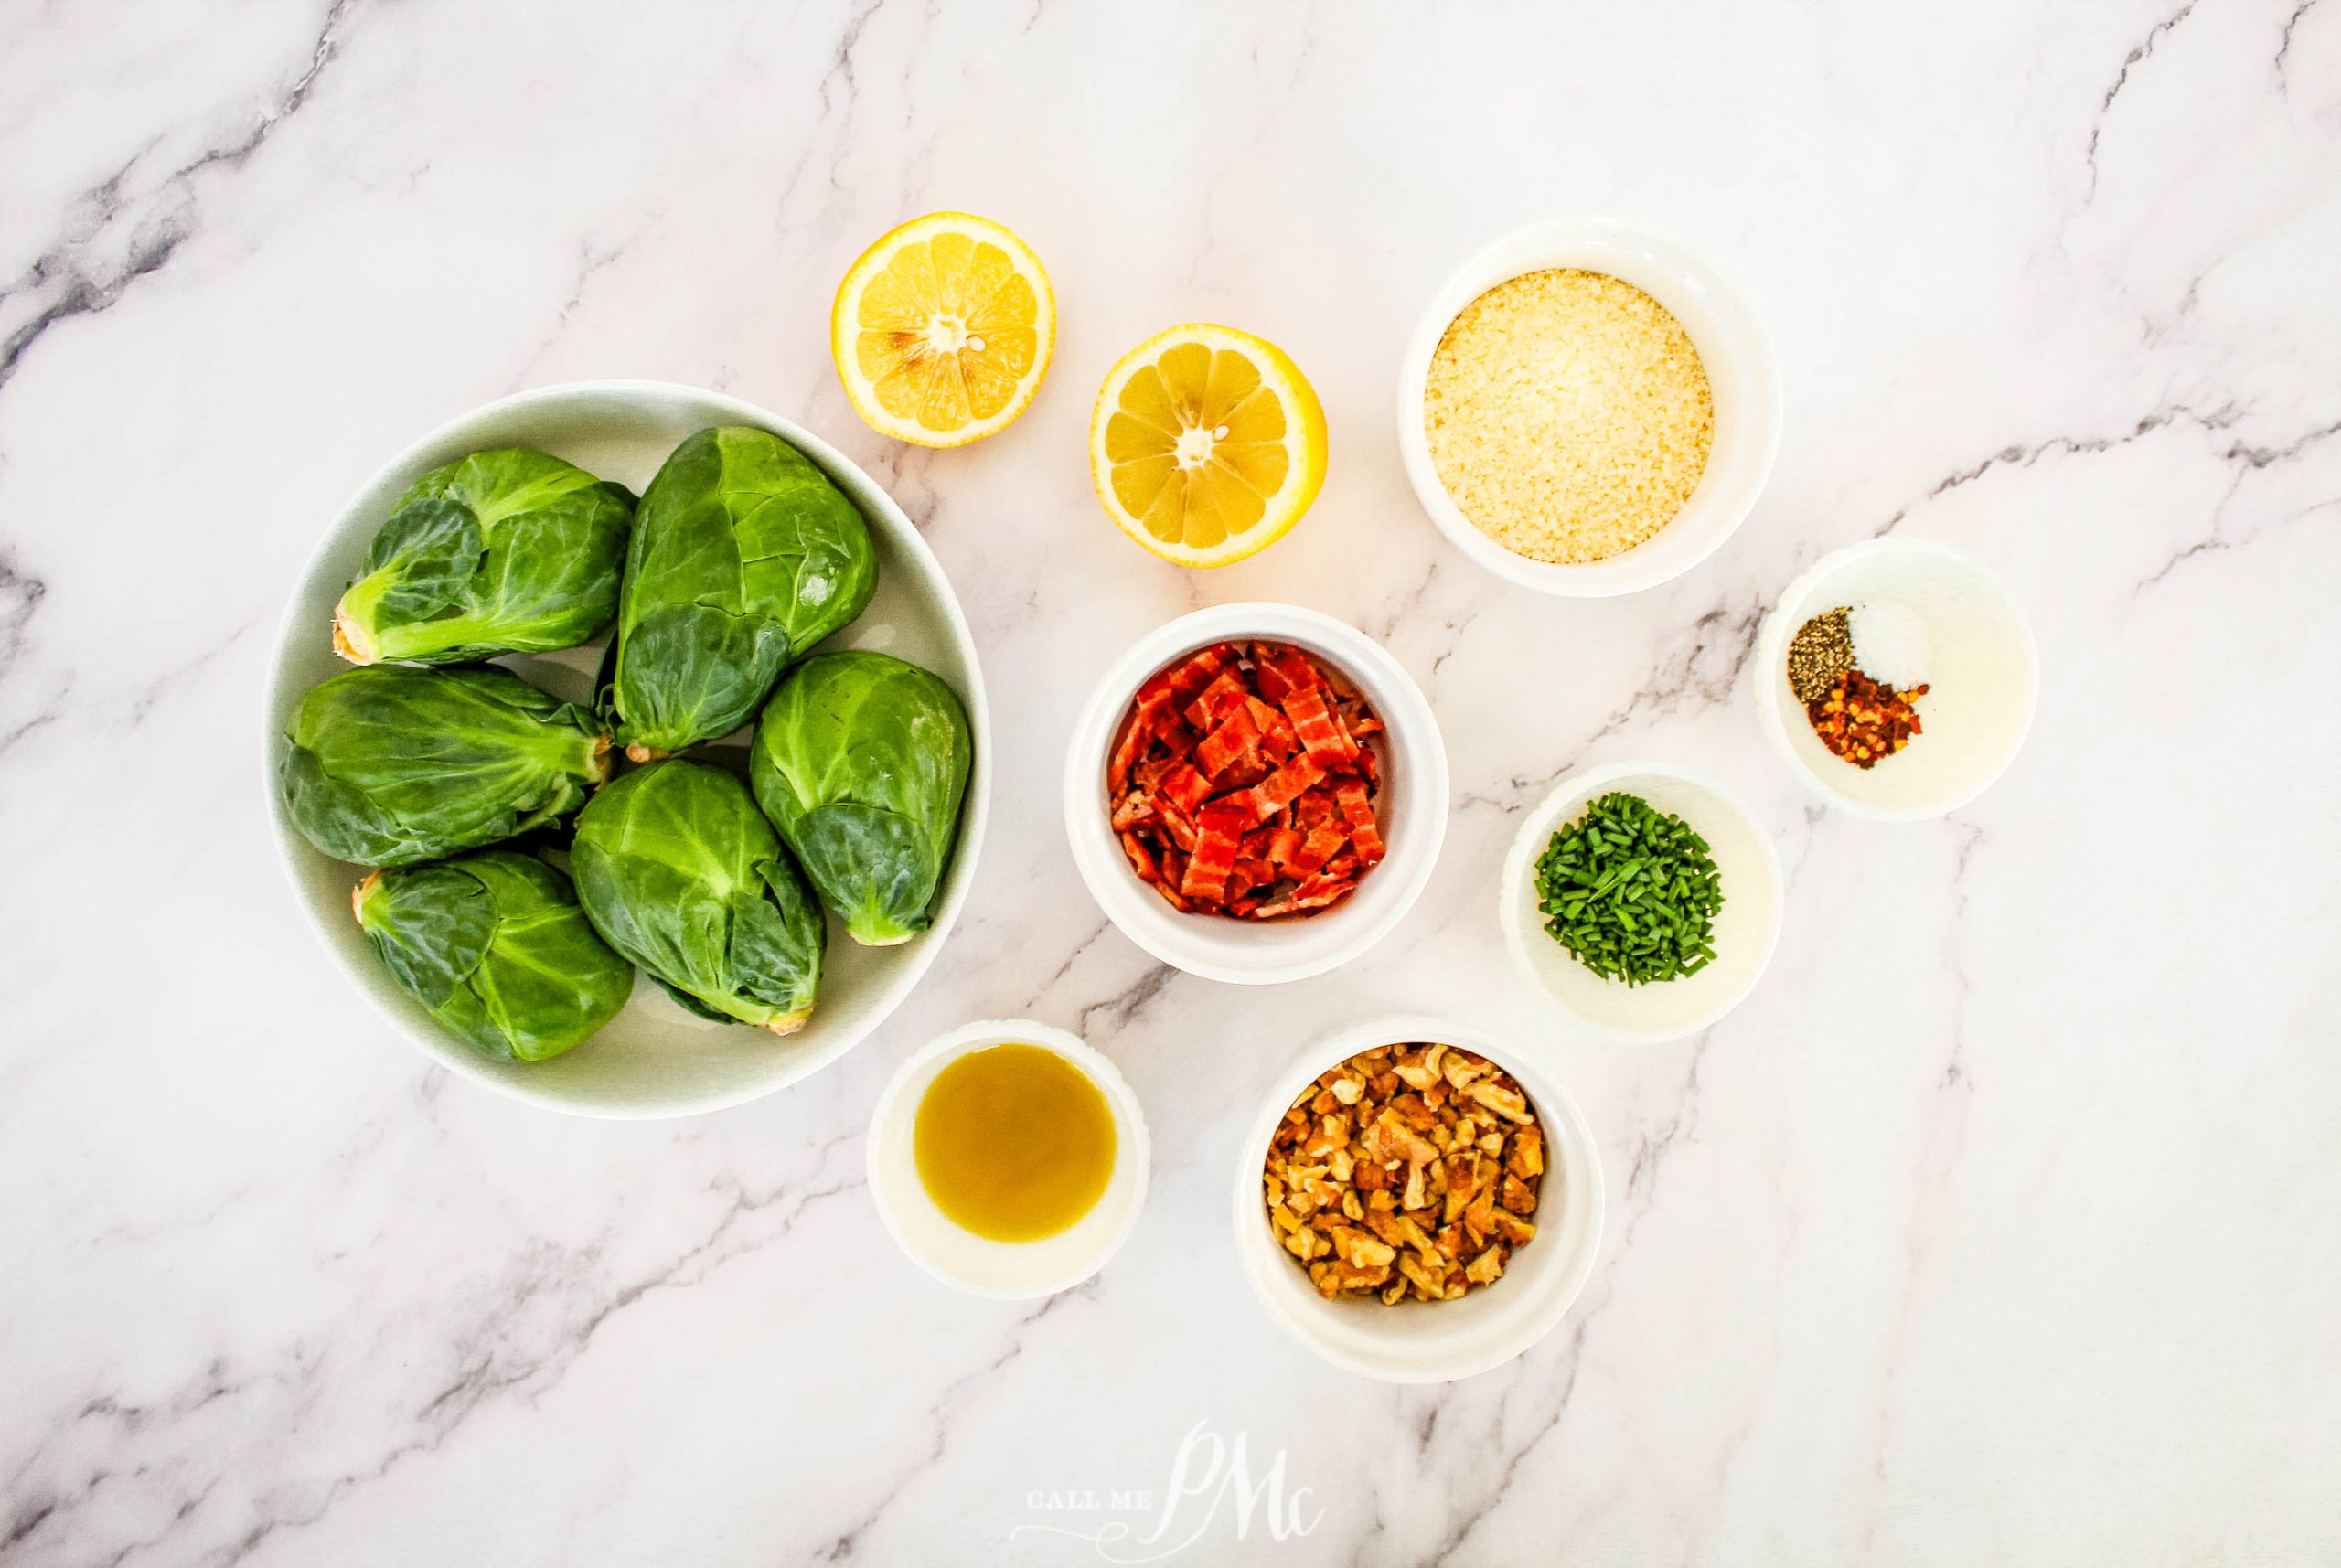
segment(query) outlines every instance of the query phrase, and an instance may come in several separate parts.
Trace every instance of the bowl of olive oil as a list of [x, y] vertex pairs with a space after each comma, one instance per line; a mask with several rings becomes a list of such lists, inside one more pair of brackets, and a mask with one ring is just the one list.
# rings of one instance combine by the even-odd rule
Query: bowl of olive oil
[[880, 1096], [867, 1143], [871, 1189], [887, 1230], [914, 1262], [941, 1281], [981, 1296], [1032, 1298], [1068, 1288], [1095, 1274], [1127, 1239], [1143, 1205], [1149, 1167], [1147, 1132], [1138, 1099], [1110, 1061], [1068, 1033], [1027, 1019], [972, 1022], [930, 1043], [903, 1063]]

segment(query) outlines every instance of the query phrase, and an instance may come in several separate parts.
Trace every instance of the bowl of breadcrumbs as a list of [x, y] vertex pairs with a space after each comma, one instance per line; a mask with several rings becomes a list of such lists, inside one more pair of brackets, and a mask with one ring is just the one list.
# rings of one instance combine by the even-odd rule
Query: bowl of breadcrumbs
[[1675, 243], [1613, 222], [1568, 220], [1511, 234], [1471, 260], [1432, 298], [1402, 364], [1398, 404], [1401, 449], [1411, 483], [1433, 520], [1464, 553], [1514, 582], [1555, 594], [1597, 598], [1635, 592], [1678, 577], [1720, 547], [1750, 511], [1771, 469], [1781, 421], [1777, 370], [1758, 321], [1721, 277]]

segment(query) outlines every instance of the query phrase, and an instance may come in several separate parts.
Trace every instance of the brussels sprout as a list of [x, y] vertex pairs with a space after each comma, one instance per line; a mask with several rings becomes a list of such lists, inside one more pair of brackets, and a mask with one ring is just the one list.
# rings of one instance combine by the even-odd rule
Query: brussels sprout
[[931, 924], [931, 903], [951, 855], [972, 759], [972, 739], [962, 705], [947, 684], [918, 667], [883, 654], [852, 650], [807, 659], [784, 681], [761, 718], [751, 755], [750, 774], [758, 802], [795, 854], [826, 905], [841, 916], [855, 941], [870, 945], [897, 944]]
[[497, 653], [546, 651], [575, 646], [592, 637], [615, 614], [634, 498], [629, 491], [549, 454], [524, 448], [482, 452], [426, 474], [408, 491], [374, 539], [358, 578], [349, 585], [335, 612], [334, 645], [342, 656], [361, 666], [385, 660], [443, 664], [478, 659]]
[[875, 588], [877, 567], [866, 524], [853, 504], [795, 448], [771, 433], [744, 426], [701, 430], [683, 442], [668, 459], [644, 495], [631, 541], [616, 628], [601, 701], [628, 754], [639, 761], [730, 732], [748, 721], [784, 669], [818, 642], [861, 614]]
[[353, 909], [373, 948], [398, 984], [422, 1003], [442, 1024], [493, 1061], [536, 1061], [561, 1054], [597, 1030], [621, 1009], [633, 988], [634, 968], [602, 942], [583, 914], [568, 877], [530, 855], [492, 849], [458, 859], [371, 873], [353, 890]]
[[373, 867], [404, 866], [508, 838], [573, 811], [609, 773], [608, 741], [591, 716], [499, 668], [425, 669], [377, 665], [336, 675], [309, 693], [296, 712], [279, 770], [280, 789], [295, 825], [319, 850], [339, 859]]
[[651, 973], [684, 1008], [705, 1018], [749, 1023], [786, 1035], [804, 1026], [813, 1008], [826, 940], [825, 918], [795, 865], [739, 779], [712, 766], [679, 759], [626, 774], [595, 795], [578, 818], [571, 859], [581, 903], [596, 929], [616, 951]]

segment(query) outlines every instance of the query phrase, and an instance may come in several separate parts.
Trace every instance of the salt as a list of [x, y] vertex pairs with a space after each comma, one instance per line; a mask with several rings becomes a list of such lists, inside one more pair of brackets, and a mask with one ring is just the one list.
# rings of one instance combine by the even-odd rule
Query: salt
[[1856, 604], [1848, 620], [1855, 667], [1874, 680], [1904, 690], [1929, 682], [1932, 642], [1924, 618], [1896, 602]]

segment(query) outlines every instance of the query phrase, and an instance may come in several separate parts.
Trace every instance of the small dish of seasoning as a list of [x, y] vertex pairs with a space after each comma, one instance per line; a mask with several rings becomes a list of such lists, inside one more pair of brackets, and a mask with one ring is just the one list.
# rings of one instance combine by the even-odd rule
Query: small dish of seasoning
[[1865, 816], [1905, 820], [1933, 818], [1972, 799], [2005, 770], [2027, 732], [2037, 694], [2037, 657], [2029, 623], [2011, 595], [1982, 564], [1955, 549], [1925, 541], [1891, 538], [1865, 542], [1823, 558], [1789, 587], [1768, 619], [1756, 651], [1754, 689], [1763, 726], [1793, 770], [1831, 804]]
[[1429, 302], [1402, 363], [1398, 398], [1400, 448], [1409, 478], [1430, 517], [1465, 554], [1513, 581], [1555, 594], [1590, 597], [1632, 592], [1672, 579], [1701, 561], [1739, 526], [1769, 477], [1782, 421], [1777, 374], [1768, 343], [1753, 315], [1716, 272], [1674, 242], [1612, 222], [1566, 220], [1508, 235], [1467, 262]]
[[1149, 1140], [1138, 1100], [1111, 1062], [1066, 1032], [1028, 1020], [992, 1020], [967, 1025], [930, 1043], [903, 1064], [882, 1093], [870, 1129], [867, 1160], [872, 1194], [886, 1229], [921, 1267], [946, 1283], [978, 1295], [1010, 1298], [1041, 1296], [1067, 1288], [1094, 1275], [1127, 1239], [1143, 1205], [1149, 1173]]
[[1583, 1026], [1615, 1041], [1648, 1044], [1686, 1036], [1716, 1023], [1748, 995], [1770, 962], [1783, 914], [1783, 880], [1769, 836], [1750, 810], [1716, 782], [1692, 769], [1660, 762], [1630, 762], [1580, 770], [1566, 776], [1523, 824], [1506, 860], [1500, 894], [1500, 921], [1516, 969], [1552, 1006]]

